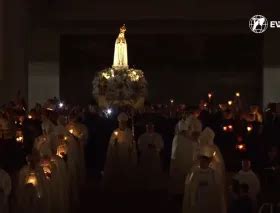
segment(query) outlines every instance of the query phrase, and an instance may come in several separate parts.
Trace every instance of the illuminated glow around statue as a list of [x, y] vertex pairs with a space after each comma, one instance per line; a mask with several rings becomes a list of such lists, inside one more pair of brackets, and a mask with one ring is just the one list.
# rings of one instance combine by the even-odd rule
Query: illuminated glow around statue
[[120, 32], [116, 40], [115, 44], [114, 55], [113, 64], [113, 68], [117, 69], [120, 68], [128, 68], [128, 60], [127, 49], [127, 45], [125, 37], [126, 28], [124, 24], [120, 29]]

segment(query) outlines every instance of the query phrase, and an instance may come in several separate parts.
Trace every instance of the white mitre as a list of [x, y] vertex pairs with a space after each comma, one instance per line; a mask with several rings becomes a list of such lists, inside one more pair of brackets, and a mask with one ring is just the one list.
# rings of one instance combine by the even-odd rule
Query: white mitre
[[202, 130], [202, 125], [199, 119], [192, 115], [190, 115], [186, 120], [186, 121], [188, 124], [189, 125], [189, 129], [190, 133], [197, 132], [201, 132]]
[[212, 145], [214, 142], [215, 134], [213, 130], [211, 128], [207, 127], [202, 131], [202, 132], [199, 137], [199, 141], [201, 145]]
[[179, 132], [184, 131], [188, 131], [189, 129], [189, 125], [187, 121], [181, 120], [180, 120], [178, 124]]

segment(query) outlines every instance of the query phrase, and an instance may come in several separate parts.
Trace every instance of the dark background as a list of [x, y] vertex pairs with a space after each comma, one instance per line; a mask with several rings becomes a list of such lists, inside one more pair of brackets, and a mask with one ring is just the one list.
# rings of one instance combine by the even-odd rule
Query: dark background
[[[149, 95], [147, 99], [153, 103], [161, 103], [168, 102], [170, 98], [174, 98], [177, 103], [196, 104], [203, 97], [207, 96], [208, 91], [214, 91], [217, 102], [224, 102], [231, 98], [237, 90], [241, 92], [242, 97], [247, 100], [249, 104], [261, 103], [262, 99], [262, 95], [263, 37], [251, 33], [247, 34], [223, 35], [209, 35], [199, 34], [195, 35], [179, 34], [131, 34], [127, 33], [126, 37], [128, 44], [128, 59], [130, 67], [135, 67], [143, 70], [149, 85]], [[114, 44], [117, 34], [69, 35], [62, 35], [60, 39], [60, 85], [61, 97], [73, 103], [88, 103], [92, 98], [92, 81], [96, 72], [112, 65], [113, 58]]]

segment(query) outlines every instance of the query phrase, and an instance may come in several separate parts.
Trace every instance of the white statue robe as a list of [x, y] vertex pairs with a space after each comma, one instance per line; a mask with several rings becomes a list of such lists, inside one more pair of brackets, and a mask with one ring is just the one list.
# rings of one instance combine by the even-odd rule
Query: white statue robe
[[196, 149], [196, 143], [188, 136], [181, 133], [180, 133], [176, 135], [175, 136], [173, 140], [171, 157], [170, 174], [170, 193], [175, 194], [183, 194], [184, 190], [184, 185], [185, 179], [192, 167], [195, 159]]
[[160, 152], [163, 150], [164, 146], [163, 140], [161, 135], [157, 133], [144, 133], [139, 137], [138, 142], [138, 151], [140, 152], [139, 165], [139, 170], [140, 174], [139, 175], [141, 186], [146, 187], [149, 189], [160, 188], [163, 180], [163, 173], [161, 163]]
[[256, 203], [257, 199], [257, 195], [259, 194], [260, 190], [260, 183], [259, 179], [255, 173], [251, 170], [247, 171], [248, 172], [241, 170], [235, 175], [234, 179], [239, 180], [237, 181], [241, 184], [247, 184], [249, 187], [249, 195], [252, 200], [252, 201]]
[[8, 173], [1, 169], [0, 170], [0, 188], [1, 192], [0, 205], [0, 212], [4, 213], [8, 213], [9, 202], [9, 196], [11, 192], [12, 187], [11, 183], [11, 179]]
[[127, 45], [127, 44], [123, 34], [123, 38], [121, 39], [117, 38], [115, 44], [114, 54], [113, 67], [127, 67], [128, 65]]
[[197, 166], [195, 166], [190, 173], [186, 179], [185, 186], [185, 190], [183, 202], [183, 213], [207, 213], [211, 212], [220, 213], [226, 213], [225, 203], [225, 199], [223, 190], [220, 181], [219, 177], [214, 170], [210, 168], [206, 169], [202, 169]]
[[[135, 177], [133, 176], [135, 172], [137, 156], [135, 143], [133, 137], [132, 133], [130, 129], [121, 130], [117, 128], [112, 134], [108, 147], [107, 154], [104, 171], [104, 182], [106, 189], [117, 191], [125, 191], [131, 188]], [[115, 135], [116, 131], [118, 134], [117, 136]]]
[[[36, 167], [33, 171], [28, 164], [20, 170], [18, 180], [17, 191], [16, 189], [17, 205], [18, 211], [22, 211], [25, 212], [33, 210], [35, 211], [33, 212], [51, 213], [51, 206], [50, 191], [47, 187], [47, 184], [45, 184], [44, 175], [43, 171], [42, 171], [41, 167]], [[31, 172], [35, 173], [36, 180], [37, 182], [36, 186], [30, 186], [30, 184], [27, 185], [27, 181], [28, 177]]]

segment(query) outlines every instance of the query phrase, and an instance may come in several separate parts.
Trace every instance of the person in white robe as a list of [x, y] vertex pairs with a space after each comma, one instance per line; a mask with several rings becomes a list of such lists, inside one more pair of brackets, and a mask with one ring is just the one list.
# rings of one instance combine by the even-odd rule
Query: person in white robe
[[169, 190], [170, 194], [175, 195], [182, 195], [184, 191], [184, 185], [185, 179], [187, 175], [190, 171], [193, 165], [195, 159], [196, 143], [190, 136], [188, 131], [189, 127], [187, 123], [185, 122], [181, 122], [179, 126], [180, 133], [174, 136], [172, 147], [171, 159], [170, 172], [170, 183]]
[[146, 132], [140, 136], [138, 140], [139, 161], [139, 165], [140, 174], [139, 176], [141, 180], [141, 187], [147, 189], [158, 189], [162, 187], [163, 179], [163, 173], [161, 161], [161, 151], [163, 150], [164, 146], [163, 140], [161, 135], [154, 130], [154, 124], [148, 123], [146, 126]]
[[80, 201], [79, 198], [80, 186], [79, 182], [80, 166], [80, 161], [79, 163], [80, 155], [80, 148], [79, 143], [67, 130], [64, 126], [64, 123], [62, 119], [58, 119], [58, 124], [55, 129], [52, 137], [55, 138], [54, 142], [52, 146], [53, 150], [57, 150], [58, 147], [62, 145], [66, 145], [67, 147], [67, 158], [66, 162], [68, 170], [69, 184], [70, 193], [71, 197], [70, 198], [70, 202], [74, 207], [78, 207]]
[[55, 155], [52, 155], [50, 160], [56, 167], [56, 175], [57, 179], [56, 181], [56, 185], [58, 196], [58, 201], [57, 199], [58, 205], [58, 212], [65, 213], [67, 213], [69, 209], [69, 180], [67, 168], [65, 161], [60, 157], [58, 155], [54, 154]]
[[79, 175], [79, 182], [81, 186], [83, 186], [85, 182], [86, 171], [85, 164], [85, 148], [88, 138], [88, 131], [87, 127], [83, 124], [79, 122], [76, 116], [74, 116], [70, 118], [70, 122], [65, 126], [66, 130], [76, 138], [78, 142], [79, 148], [79, 159], [80, 167], [79, 165], [80, 170]]
[[112, 132], [111, 139], [110, 139], [107, 151], [107, 155], [104, 170], [104, 185], [105, 189], [112, 190], [110, 191], [124, 192], [131, 189], [134, 178], [135, 179], [134, 175], [136, 166], [137, 159], [136, 146], [131, 130], [127, 126], [128, 116], [124, 113], [120, 113], [118, 117], [119, 124], [119, 128]]
[[257, 175], [252, 171], [251, 166], [251, 161], [248, 159], [243, 159], [242, 162], [242, 168], [233, 178], [239, 182], [239, 184], [247, 184], [249, 187], [249, 195], [253, 203], [254, 208], [256, 209], [257, 205], [257, 197], [260, 192], [261, 187], [259, 179]]
[[200, 149], [200, 161], [199, 165], [194, 166], [186, 179], [185, 184], [185, 189], [183, 203], [183, 213], [207, 213], [211, 212], [220, 213], [226, 213], [225, 203], [225, 199], [222, 185], [220, 181], [219, 175], [211, 167], [210, 169], [210, 164], [213, 158], [214, 152], [211, 146], [205, 146]]
[[179, 127], [181, 122], [186, 122], [187, 118], [189, 115], [188, 116], [185, 112], [184, 114], [183, 112], [182, 117], [178, 122], [175, 127], [175, 135], [179, 133], [180, 132]]
[[225, 166], [223, 157], [220, 151], [219, 147], [214, 144], [215, 133], [214, 132], [211, 128], [207, 127], [202, 131], [202, 132], [198, 139], [199, 143], [199, 149], [203, 147], [204, 146], [209, 146], [213, 149], [214, 153], [213, 159], [212, 160], [210, 164], [210, 167], [215, 170], [220, 177], [220, 179], [221, 179], [225, 190]]
[[[16, 193], [17, 201], [17, 206], [18, 210], [26, 210], [34, 208], [34, 202], [27, 202], [27, 198], [34, 200], [36, 200], [36, 208], [41, 210], [38, 212], [47, 213], [51, 213], [51, 204], [49, 191], [46, 187], [46, 185], [44, 182], [44, 173], [42, 169], [38, 164], [38, 158], [33, 156], [27, 156], [27, 162], [28, 164], [21, 169], [19, 173]], [[33, 188], [32, 190], [26, 191], [27, 188]], [[27, 192], [31, 192], [28, 195]], [[27, 206], [29, 204], [32, 206]]]
[[12, 188], [11, 179], [8, 173], [2, 169], [0, 167], [0, 212], [3, 213], [8, 213], [9, 209], [9, 198]]

